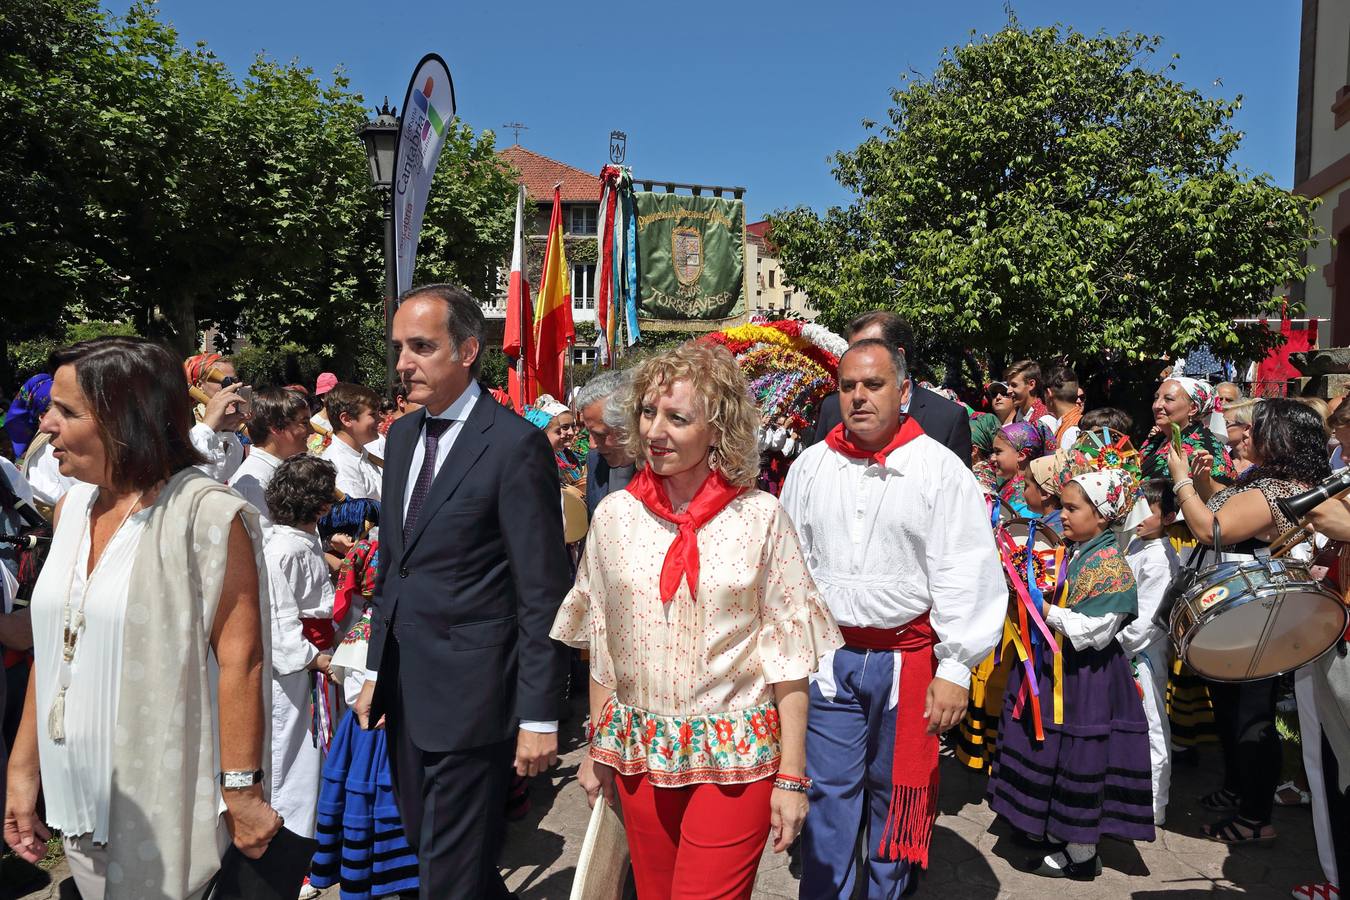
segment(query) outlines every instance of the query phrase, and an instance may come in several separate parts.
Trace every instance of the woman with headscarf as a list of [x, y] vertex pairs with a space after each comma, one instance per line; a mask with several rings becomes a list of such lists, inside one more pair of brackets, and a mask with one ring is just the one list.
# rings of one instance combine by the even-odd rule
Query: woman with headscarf
[[201, 353], [184, 360], [183, 367], [189, 393], [195, 401], [194, 412], [197, 422], [189, 433], [193, 447], [207, 460], [199, 469], [217, 481], [227, 483], [244, 459], [244, 448], [236, 432], [248, 417], [247, 405], [239, 394], [242, 384], [238, 381], [233, 364], [218, 353]]
[[973, 412], [970, 418], [970, 426], [972, 441], [972, 469], [985, 492], [990, 495], [996, 493], [998, 487], [997, 476], [990, 461], [993, 450], [994, 438], [1000, 427], [999, 419], [995, 415], [987, 413]]
[[23, 458], [29, 446], [37, 437], [41, 417], [49, 407], [52, 378], [51, 374], [41, 373], [28, 379], [19, 390], [9, 407], [4, 420], [4, 428], [13, 448], [14, 458], [18, 460]]
[[544, 431], [554, 452], [558, 467], [560, 483], [565, 486], [581, 484], [585, 477], [584, 460], [573, 451], [572, 446], [577, 437], [579, 429], [575, 415], [567, 406], [547, 394], [541, 396], [533, 407], [526, 409], [524, 419]]
[[1037, 514], [1032, 511], [1027, 503], [1024, 492], [1030, 462], [1044, 455], [1047, 450], [1048, 434], [1042, 426], [1028, 422], [1013, 422], [1001, 427], [994, 437], [991, 461], [999, 480], [998, 497], [1017, 517], [1034, 518]]
[[1223, 485], [1232, 484], [1236, 479], [1236, 472], [1226, 446], [1227, 428], [1221, 413], [1216, 413], [1216, 397], [1210, 384], [1188, 377], [1173, 376], [1162, 382], [1156, 392], [1152, 408], [1156, 427], [1140, 448], [1144, 478], [1168, 478], [1167, 454], [1173, 437], [1173, 424], [1179, 428], [1183, 454], [1188, 460], [1203, 453], [1212, 459], [1209, 472], [1197, 476], [1197, 490], [1213, 492], [1212, 481]]
[[[1145, 478], [1169, 478], [1167, 459], [1173, 435], [1172, 425], [1179, 427], [1183, 454], [1190, 463], [1199, 460], [1203, 463], [1195, 475], [1195, 488], [1207, 499], [1223, 486], [1236, 481], [1237, 473], [1227, 448], [1227, 425], [1216, 411], [1217, 398], [1210, 384], [1189, 377], [1169, 376], [1158, 387], [1152, 407], [1156, 427], [1140, 447], [1141, 464]], [[1206, 683], [1177, 658], [1173, 664], [1168, 689], [1168, 709], [1176, 761], [1195, 765], [1198, 744], [1215, 741], [1213, 708]], [[1195, 540], [1173, 538], [1174, 545], [1180, 554], [1195, 546]]]
[[[1045, 877], [1092, 881], [1102, 870], [1097, 848], [1102, 837], [1151, 841], [1154, 837], [1150, 759], [1147, 722], [1132, 671], [1116, 635], [1137, 613], [1136, 584], [1117, 539], [1116, 528], [1133, 507], [1136, 489], [1133, 475], [1119, 468], [1096, 468], [1077, 453], [1061, 474], [1064, 532], [1073, 545], [1068, 562], [1068, 590], [1042, 602], [1041, 614], [1059, 643], [1058, 660], [1046, 640], [1036, 643], [1029, 667], [1014, 665], [1007, 685], [996, 753], [988, 787], [990, 806], [1039, 849], [1021, 868]], [[1039, 707], [1018, 702], [1030, 686], [1027, 678], [1034, 676], [1036, 695], [1045, 700]]]

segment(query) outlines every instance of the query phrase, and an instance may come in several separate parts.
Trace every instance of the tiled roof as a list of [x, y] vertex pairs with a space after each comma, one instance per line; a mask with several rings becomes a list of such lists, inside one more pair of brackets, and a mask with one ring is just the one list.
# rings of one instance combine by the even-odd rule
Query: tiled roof
[[770, 235], [771, 224], [768, 219], [746, 225], [747, 239], [759, 247], [761, 256], [777, 257], [778, 253], [777, 248], [773, 245]]
[[498, 156], [521, 172], [521, 179], [531, 200], [538, 202], [551, 201], [554, 185], [561, 182], [561, 198], [563, 202], [598, 202], [600, 194], [599, 172], [590, 173], [526, 149], [518, 144], [499, 151]]

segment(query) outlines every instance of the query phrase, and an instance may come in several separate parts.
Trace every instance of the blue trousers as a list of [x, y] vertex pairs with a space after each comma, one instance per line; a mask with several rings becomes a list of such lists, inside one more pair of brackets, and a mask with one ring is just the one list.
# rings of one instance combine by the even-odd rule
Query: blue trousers
[[890, 804], [896, 713], [890, 702], [895, 678], [895, 654], [889, 651], [865, 651], [845, 647], [835, 652], [829, 674], [811, 683], [807, 743], [807, 772], [813, 783], [809, 796], [810, 808], [802, 834], [801, 900], [835, 900], [852, 897], [859, 874], [859, 840], [861, 836], [868, 900], [892, 900], [902, 895], [909, 876], [909, 862], [884, 859], [877, 852]]

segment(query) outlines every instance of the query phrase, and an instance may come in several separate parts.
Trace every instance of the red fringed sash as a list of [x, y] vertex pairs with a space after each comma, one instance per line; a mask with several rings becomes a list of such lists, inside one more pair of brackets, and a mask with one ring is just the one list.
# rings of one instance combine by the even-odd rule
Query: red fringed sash
[[896, 651], [901, 654], [894, 754], [892, 764], [892, 793], [885, 827], [878, 846], [878, 853], [891, 861], [904, 858], [927, 868], [929, 848], [936, 814], [939, 779], [939, 736], [927, 733], [927, 723], [923, 715], [929, 686], [935, 676], [937, 661], [932, 649], [938, 640], [926, 614], [898, 629], [866, 628], [839, 626], [847, 647], [877, 651]]

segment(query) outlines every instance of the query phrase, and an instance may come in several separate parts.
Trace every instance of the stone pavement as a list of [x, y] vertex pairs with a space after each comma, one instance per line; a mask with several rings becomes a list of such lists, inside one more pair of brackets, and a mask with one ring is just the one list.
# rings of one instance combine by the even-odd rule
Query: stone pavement
[[[983, 778], [947, 758], [943, 759], [940, 810], [932, 850], [932, 865], [917, 896], [986, 900], [1009, 898], [1044, 899], [1048, 891], [1066, 891], [1076, 898], [1135, 898], [1139, 900], [1192, 900], [1217, 895], [1251, 898], [1287, 898], [1293, 885], [1320, 879], [1308, 809], [1277, 809], [1274, 823], [1280, 837], [1272, 846], [1231, 849], [1199, 837], [1199, 827], [1210, 818], [1194, 804], [1198, 796], [1217, 787], [1219, 760], [1215, 750], [1208, 750], [1198, 768], [1179, 768], [1174, 777], [1169, 822], [1152, 844], [1131, 845], [1108, 840], [1102, 847], [1106, 872], [1092, 884], [1053, 882], [1016, 871], [1009, 862], [1022, 856], [1005, 827], [997, 823], [982, 800]], [[533, 809], [525, 819], [511, 825], [502, 861], [508, 885], [526, 900], [567, 900], [589, 812], [575, 775], [583, 752], [576, 740], [565, 743], [564, 759], [548, 780], [538, 780], [532, 791]], [[786, 858], [766, 851], [754, 896], [758, 900], [797, 898], [797, 884], [788, 873]], [[53, 869], [53, 885], [25, 896], [31, 900], [56, 900], [55, 883], [66, 875], [64, 860]], [[337, 889], [324, 892], [325, 900], [338, 900]]]

